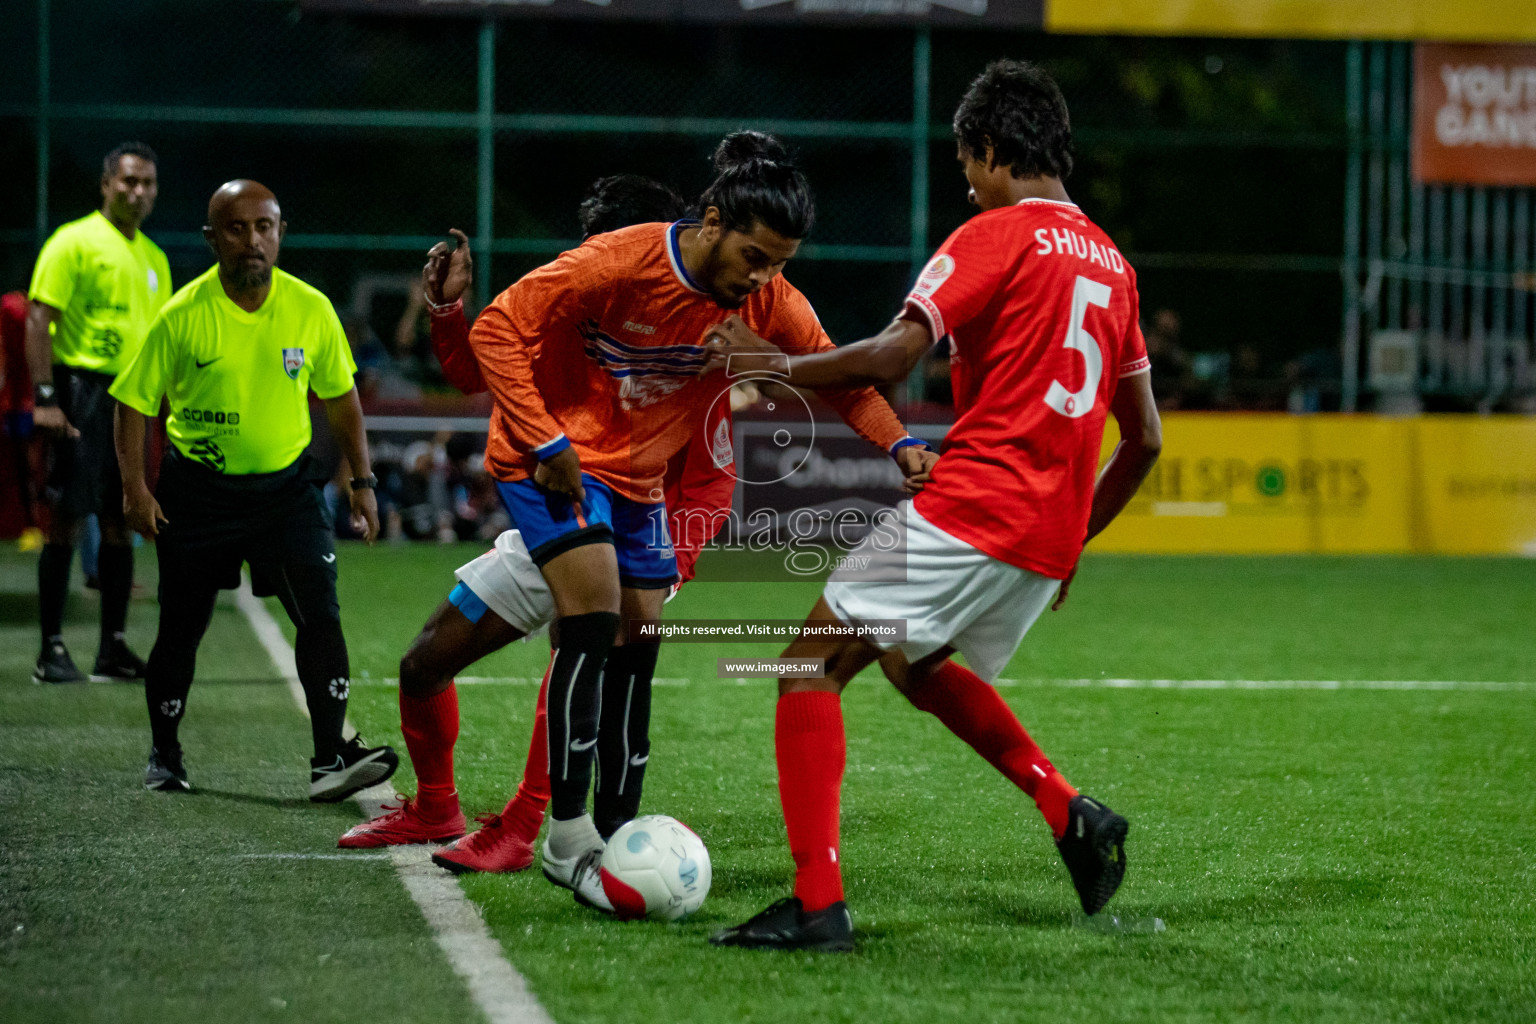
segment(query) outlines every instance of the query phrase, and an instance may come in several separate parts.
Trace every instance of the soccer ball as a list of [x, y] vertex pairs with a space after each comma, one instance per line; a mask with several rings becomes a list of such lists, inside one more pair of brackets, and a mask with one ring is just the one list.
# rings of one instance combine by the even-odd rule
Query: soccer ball
[[643, 917], [671, 921], [680, 920], [700, 908], [710, 888], [712, 875], [709, 853], [697, 834], [675, 819], [664, 815], [646, 815], [624, 824], [610, 837], [602, 858], [600, 875], [603, 887], [619, 918], [629, 920]]

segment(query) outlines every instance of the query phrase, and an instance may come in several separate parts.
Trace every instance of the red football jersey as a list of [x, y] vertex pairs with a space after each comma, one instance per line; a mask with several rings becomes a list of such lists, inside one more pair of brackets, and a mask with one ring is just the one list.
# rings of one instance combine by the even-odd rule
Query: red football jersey
[[1135, 273], [1107, 236], [1072, 203], [1031, 198], [1011, 207], [980, 213], [951, 235], [924, 270], [907, 299], [908, 308], [928, 320], [936, 337], [952, 337], [951, 367], [957, 418], [944, 443], [931, 480], [914, 500], [918, 511], [935, 526], [999, 560], [1054, 578], [1067, 578], [1078, 560], [1085, 538], [1106, 418], [1120, 378], [1150, 369], [1139, 319]]

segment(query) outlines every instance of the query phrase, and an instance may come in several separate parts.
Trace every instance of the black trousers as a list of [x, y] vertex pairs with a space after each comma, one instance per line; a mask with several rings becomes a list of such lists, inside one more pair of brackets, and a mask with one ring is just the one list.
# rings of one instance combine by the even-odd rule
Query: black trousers
[[198, 648], [210, 622], [219, 590], [239, 587], [241, 564], [250, 564], [254, 592], [259, 596], [277, 596], [296, 628], [295, 656], [312, 719], [316, 763], [331, 764], [339, 750], [350, 684], [348, 655], [340, 624], [332, 522], [313, 463], [306, 455], [279, 473], [226, 476], [184, 458], [172, 449], [164, 461], [156, 496], [167, 519], [158, 539], [160, 623], [146, 674], [146, 695], [156, 747], [175, 747], [195, 670]]

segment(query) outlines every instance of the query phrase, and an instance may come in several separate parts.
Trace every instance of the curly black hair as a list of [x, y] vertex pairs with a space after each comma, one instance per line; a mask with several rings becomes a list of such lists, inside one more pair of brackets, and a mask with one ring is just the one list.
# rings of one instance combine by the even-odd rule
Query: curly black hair
[[715, 149], [714, 164], [719, 175], [698, 200], [699, 215], [711, 207], [718, 209], [727, 230], [751, 232], [759, 222], [787, 239], [804, 239], [810, 232], [815, 220], [814, 204], [809, 186], [802, 172], [795, 166], [783, 144], [772, 135], [754, 131], [739, 131], [726, 136]]
[[978, 159], [983, 157], [989, 144], [996, 164], [1010, 166], [1014, 178], [1050, 176], [1065, 180], [1073, 169], [1071, 128], [1067, 107], [1059, 87], [1043, 69], [1029, 62], [1005, 59], [992, 62], [969, 86], [956, 111], [952, 128], [961, 149]]
[[646, 177], [630, 174], [619, 174], [599, 178], [590, 185], [578, 209], [578, 217], [584, 238], [637, 224], [664, 221], [674, 221], [686, 215], [687, 205], [684, 199], [670, 186]]

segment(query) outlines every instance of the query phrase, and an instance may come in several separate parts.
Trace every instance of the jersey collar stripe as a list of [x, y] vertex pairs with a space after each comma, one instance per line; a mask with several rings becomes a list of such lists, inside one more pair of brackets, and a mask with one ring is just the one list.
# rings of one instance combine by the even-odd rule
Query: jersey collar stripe
[[1064, 206], [1073, 209], [1078, 209], [1077, 204], [1069, 201], [1064, 201], [1052, 200], [1041, 197], [1030, 197], [1020, 200], [1016, 205], [1020, 206], [1033, 203], [1041, 203]]
[[684, 287], [696, 293], [707, 294], [689, 275], [683, 264], [679, 244], [680, 233], [685, 227], [697, 226], [699, 222], [690, 220], [679, 220], [670, 226], [667, 233], [667, 252], [670, 263], [675, 275]]

